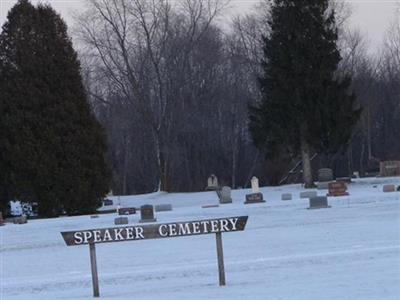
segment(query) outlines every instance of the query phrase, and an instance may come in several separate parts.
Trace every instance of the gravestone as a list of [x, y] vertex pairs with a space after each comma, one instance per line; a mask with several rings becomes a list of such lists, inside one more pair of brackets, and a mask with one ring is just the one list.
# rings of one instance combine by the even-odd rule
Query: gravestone
[[285, 193], [283, 194], [282, 194], [281, 198], [283, 201], [292, 200], [292, 194], [290, 193]]
[[329, 184], [333, 179], [333, 173], [332, 169], [327, 168], [323, 168], [318, 170], [318, 178], [317, 189], [320, 190], [324, 189], [328, 189]]
[[245, 200], [244, 204], [248, 204], [261, 203], [265, 202], [263, 198], [263, 194], [259, 191], [259, 181], [257, 177], [253, 176], [251, 179], [251, 183], [252, 193], [245, 196]]
[[109, 206], [113, 205], [113, 201], [109, 199], [107, 199], [103, 200], [104, 207], [105, 206]]
[[98, 218], [100, 217], [97, 215], [91, 215], [90, 217], [91, 219]]
[[384, 185], [383, 188], [383, 192], [387, 193], [390, 192], [395, 192], [396, 190], [396, 189], [395, 185], [391, 184], [386, 184], [388, 185]]
[[156, 218], [154, 216], [154, 209], [152, 205], [142, 205], [140, 209], [141, 211], [141, 218], [139, 221], [140, 223], [151, 222], [156, 222]]
[[119, 208], [118, 210], [118, 214], [121, 215], [127, 215], [136, 214], [136, 208], [134, 207], [122, 207], [124, 208]]
[[3, 226], [4, 224], [4, 220], [2, 214], [2, 212], [0, 212], [0, 226]]
[[129, 223], [128, 218], [126, 217], [118, 217], [114, 219], [114, 224], [117, 225], [124, 225]]
[[329, 207], [331, 206], [328, 206], [328, 201], [326, 196], [318, 196], [316, 197], [311, 197], [309, 200], [309, 209], [330, 208]]
[[339, 182], [333, 182], [329, 183], [329, 193], [326, 195], [329, 196], [333, 197], [340, 196], [346, 196], [350, 194], [347, 191], [347, 187], [346, 183], [342, 181], [337, 181]]
[[220, 194], [220, 204], [225, 204], [232, 203], [231, 192], [231, 188], [227, 186], [224, 186], [221, 191]]
[[22, 216], [13, 218], [13, 223], [16, 224], [26, 224], [27, 222], [27, 216], [23, 216], [25, 215]]
[[306, 192], [301, 192], [300, 194], [300, 198], [308, 198], [317, 197], [317, 192], [315, 191], [304, 191]]
[[248, 194], [244, 197], [246, 197], [246, 202], [245, 200], [244, 204], [251, 204], [267, 202], [263, 200], [263, 194], [261, 193], [251, 193], [253, 194]]
[[321, 182], [325, 182], [332, 181], [333, 179], [333, 173], [332, 169], [327, 168], [323, 168], [318, 170], [318, 181]]
[[155, 205], [155, 212], [171, 211], [172, 211], [172, 205], [170, 204], [158, 204], [160, 205]]
[[261, 192], [259, 190], [259, 181], [257, 177], [253, 176], [251, 179], [251, 183], [252, 193], [257, 193]]
[[218, 178], [213, 174], [208, 178], [206, 190], [214, 191], [219, 189], [218, 180]]

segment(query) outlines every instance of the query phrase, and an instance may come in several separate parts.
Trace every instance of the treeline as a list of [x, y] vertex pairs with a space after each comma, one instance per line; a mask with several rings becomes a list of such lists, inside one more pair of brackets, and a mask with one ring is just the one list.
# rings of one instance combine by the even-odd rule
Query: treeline
[[[257, 107], [269, 96], [261, 92], [259, 79], [266, 75], [264, 51], [269, 40], [271, 15], [270, 1], [263, 1], [250, 13], [227, 21], [226, 17], [229, 1], [193, 0], [168, 1], [160, 0], [88, 0], [86, 10], [77, 17], [73, 35], [79, 50], [79, 56], [74, 50], [64, 22], [49, 5], [34, 6], [27, 0], [20, 0], [9, 13], [0, 35], [0, 207], [2, 211], [10, 199], [38, 202], [40, 215], [47, 216], [93, 212], [111, 188], [115, 194], [133, 194], [157, 191], [183, 192], [204, 190], [209, 175], [216, 174], [220, 184], [235, 188], [248, 186], [252, 175], [259, 177], [262, 185], [301, 181], [301, 158], [298, 151], [287, 151], [278, 140], [279, 147], [272, 153], [256, 147], [250, 133], [249, 107]], [[339, 30], [336, 42], [336, 29], [326, 31], [335, 43], [330, 52], [340, 49], [341, 61], [334, 57], [328, 81], [349, 75], [352, 79], [350, 88], [362, 113], [352, 131], [350, 141], [339, 145], [340, 151], [323, 155], [312, 144], [308, 155], [312, 160], [312, 168], [331, 167], [337, 176], [347, 176], [356, 171], [363, 175], [377, 172], [379, 161], [400, 159], [400, 26], [396, 24], [389, 28], [382, 51], [371, 54], [362, 35], [348, 27], [350, 12], [345, 4], [331, 1], [329, 10], [334, 9], [336, 13], [330, 24]], [[323, 23], [327, 0], [320, 4], [291, 2], [315, 13]], [[290, 6], [288, 1], [277, 0], [273, 2]], [[291, 169], [295, 175], [283, 180]]]
[[[115, 194], [131, 194], [160, 190], [171, 191], [192, 191], [204, 189], [209, 174], [216, 174], [224, 184], [234, 187], [248, 186], [251, 175], [257, 174], [264, 184], [277, 184], [298, 161], [298, 157], [287, 158], [284, 153], [269, 160], [254, 147], [248, 128], [248, 105], [260, 102], [261, 97], [257, 79], [261, 75], [262, 35], [268, 35], [269, 1], [260, 2], [252, 13], [233, 19], [228, 29], [220, 21], [228, 3], [222, 1], [186, 0], [173, 2], [161, 1], [111, 1], [89, 1], [87, 11], [78, 18], [76, 39], [85, 46], [81, 52], [85, 67], [85, 77], [93, 108], [108, 134], [109, 160], [112, 164]], [[365, 38], [359, 32], [348, 30], [348, 20], [351, 15], [346, 5], [334, 3], [337, 15], [336, 22], [339, 29], [339, 47], [342, 56], [339, 71], [353, 76], [352, 88], [362, 109], [362, 115], [352, 135], [350, 146], [335, 155], [317, 156], [313, 161], [313, 167], [333, 167], [337, 176], [347, 176], [358, 170], [363, 176], [368, 172], [376, 172], [379, 160], [400, 159], [399, 118], [399, 27], [395, 26], [388, 31], [383, 51], [373, 56], [368, 52]]]

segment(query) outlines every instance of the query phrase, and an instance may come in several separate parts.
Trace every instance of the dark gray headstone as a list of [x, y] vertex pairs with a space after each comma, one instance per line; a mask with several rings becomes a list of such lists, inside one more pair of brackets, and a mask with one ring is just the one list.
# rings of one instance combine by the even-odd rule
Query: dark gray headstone
[[300, 198], [308, 198], [317, 197], [317, 192], [315, 191], [304, 191], [306, 192], [301, 192], [300, 194]]
[[4, 225], [4, 222], [2, 212], [0, 212], [0, 226]]
[[129, 223], [128, 218], [126, 217], [116, 217], [114, 221], [115, 225], [124, 225]]
[[90, 217], [91, 219], [98, 218], [100, 217], [97, 215], [91, 215]]
[[156, 218], [154, 216], [154, 209], [152, 205], [142, 205], [140, 209], [141, 211], [141, 219], [138, 221], [142, 223], [149, 222], [156, 222]]
[[220, 204], [223, 204], [232, 203], [231, 192], [231, 188], [227, 186], [224, 186], [219, 194], [220, 198]]
[[332, 181], [333, 179], [333, 173], [332, 169], [327, 168], [323, 168], [318, 170], [318, 181], [321, 182]]
[[281, 198], [283, 201], [292, 200], [292, 194], [290, 193], [285, 193], [283, 194], [282, 194]]
[[254, 193], [250, 194], [247, 194], [246, 197], [246, 202], [245, 200], [244, 204], [248, 204], [261, 203], [266, 202], [263, 199], [263, 194], [261, 193]]
[[331, 207], [329, 206], [328, 205], [328, 201], [326, 196], [318, 196], [316, 197], [312, 197], [311, 196], [309, 204], [310, 203], [309, 209], [327, 208]]
[[172, 211], [172, 205], [170, 204], [158, 204], [160, 205], [155, 205], [155, 211], [158, 212], [168, 211]]
[[107, 199], [103, 200], [104, 207], [105, 206], [109, 206], [113, 205], [113, 201], [109, 199]]

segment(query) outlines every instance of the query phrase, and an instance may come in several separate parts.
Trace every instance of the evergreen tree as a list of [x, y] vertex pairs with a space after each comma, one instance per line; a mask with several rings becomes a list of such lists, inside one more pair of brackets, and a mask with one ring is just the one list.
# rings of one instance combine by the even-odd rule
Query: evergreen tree
[[349, 76], [341, 79], [337, 78], [336, 73], [341, 58], [337, 45], [337, 30], [335, 24], [335, 12], [329, 8], [328, 0], [274, 0], [271, 7], [271, 17], [269, 21], [270, 33], [263, 37], [264, 43], [264, 57], [262, 62], [263, 76], [259, 79], [262, 95], [262, 102], [258, 106], [250, 107], [250, 129], [256, 146], [264, 152], [267, 157], [271, 157], [283, 151], [293, 156], [301, 154], [303, 169], [303, 179], [306, 187], [312, 187], [313, 181], [310, 158], [311, 151], [328, 154], [337, 152], [345, 148], [351, 136], [352, 130], [360, 115], [360, 110], [355, 109], [356, 96], [348, 90], [352, 82]]
[[20, 0], [9, 13], [0, 36], [0, 87], [1, 91], [0, 110], [2, 117], [0, 121], [0, 164], [3, 174], [0, 180], [0, 196], [4, 199], [17, 198], [24, 201], [38, 202], [40, 215], [53, 216], [65, 210], [68, 214], [93, 212], [100, 203], [101, 199], [109, 190], [110, 174], [105, 161], [105, 137], [102, 129], [91, 113], [80, 74], [80, 65], [70, 39], [67, 34], [67, 27], [59, 15], [48, 5], [39, 5], [35, 7], [27, 0]]

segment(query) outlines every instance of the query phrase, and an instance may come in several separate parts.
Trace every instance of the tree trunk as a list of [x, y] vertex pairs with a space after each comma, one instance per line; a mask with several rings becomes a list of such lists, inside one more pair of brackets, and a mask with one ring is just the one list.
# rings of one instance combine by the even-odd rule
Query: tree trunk
[[354, 171], [353, 164], [353, 153], [352, 144], [352, 140], [350, 140], [350, 141], [347, 153], [348, 165], [348, 173], [350, 177], [352, 176]]
[[312, 174], [311, 162], [310, 157], [310, 152], [309, 145], [306, 140], [303, 137], [301, 140], [301, 154], [302, 158], [303, 174], [303, 181], [305, 185], [305, 188], [310, 188], [314, 186]]
[[127, 177], [128, 171], [129, 153], [130, 149], [129, 148], [129, 141], [127, 137], [125, 135], [124, 148], [124, 152], [125, 150], [124, 156], [123, 169], [122, 188], [122, 195], [127, 195]]
[[365, 141], [364, 136], [361, 143], [361, 149], [359, 162], [360, 166], [360, 175], [364, 176], [365, 174], [364, 162], [365, 148]]
[[160, 172], [161, 186], [161, 191], [169, 192], [170, 190], [168, 174], [168, 164], [167, 160], [164, 156], [164, 153], [161, 152], [161, 168]]
[[157, 159], [158, 174], [159, 178], [158, 187], [157, 191], [159, 192], [163, 191], [167, 191], [169, 190], [168, 177], [168, 172], [167, 168], [168, 166], [168, 162], [164, 152], [163, 153], [163, 148], [161, 144], [161, 141], [159, 132], [158, 131], [155, 135], [155, 144]]

